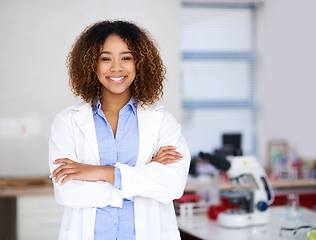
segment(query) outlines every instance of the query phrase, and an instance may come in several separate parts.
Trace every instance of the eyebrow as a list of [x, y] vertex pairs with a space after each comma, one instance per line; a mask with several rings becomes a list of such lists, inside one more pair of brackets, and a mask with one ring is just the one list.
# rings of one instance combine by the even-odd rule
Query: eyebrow
[[[104, 51], [100, 53], [100, 57], [102, 54], [107, 54], [111, 55], [111, 52], [107, 51]], [[127, 51], [119, 53], [122, 55], [125, 54], [132, 54], [132, 52], [130, 51]]]

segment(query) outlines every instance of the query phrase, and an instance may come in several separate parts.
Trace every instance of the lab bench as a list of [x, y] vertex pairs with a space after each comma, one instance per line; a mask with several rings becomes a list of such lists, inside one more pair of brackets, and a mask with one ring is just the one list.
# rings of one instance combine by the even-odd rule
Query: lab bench
[[266, 225], [235, 229], [220, 227], [215, 220], [211, 220], [204, 214], [189, 216], [176, 217], [181, 234], [182, 240], [228, 240], [226, 239], [243, 240], [247, 239], [256, 240], [281, 240], [296, 239], [305, 240], [307, 233], [310, 229], [303, 228], [294, 235], [294, 231], [282, 231], [282, 236], [280, 236], [280, 231], [281, 227], [294, 228], [305, 225], [311, 225], [314, 218], [316, 218], [316, 212], [305, 208], [303, 210], [303, 214], [302, 218], [295, 220], [287, 220], [284, 214], [284, 208], [280, 206], [270, 208], [270, 222]]
[[[57, 204], [54, 198], [52, 184], [50, 179], [42, 178], [31, 179], [5, 179], [9, 181], [6, 187], [3, 187], [3, 180], [0, 178], [0, 239], [13, 240], [54, 240], [58, 238], [60, 223], [63, 212], [63, 207]], [[284, 205], [286, 200], [286, 194], [295, 191], [300, 194], [301, 205], [305, 207], [305, 201], [302, 201], [302, 196], [307, 196], [306, 199], [311, 201], [310, 206], [316, 205], [316, 190], [316, 179], [311, 180], [281, 181], [270, 181], [275, 190], [276, 198], [275, 205]], [[185, 192], [194, 192], [197, 188], [206, 187], [210, 185], [186, 184]], [[229, 190], [231, 186], [229, 182], [220, 183], [220, 190]], [[189, 230], [185, 224], [190, 224], [190, 220], [179, 222], [180, 229]], [[206, 220], [206, 216], [199, 215], [197, 222]], [[22, 182], [26, 184], [19, 185], [15, 182]], [[189, 236], [184, 230], [181, 234]], [[214, 225], [214, 223], [207, 222], [207, 224]], [[191, 235], [189, 239], [195, 239]]]
[[[297, 227], [303, 224], [311, 224], [312, 218], [313, 216], [316, 222], [316, 179], [298, 179], [294, 180], [282, 179], [270, 181], [275, 195], [275, 200], [271, 207], [271, 214], [269, 224], [265, 226], [255, 227], [240, 229], [230, 229], [219, 227], [215, 220], [211, 220], [207, 217], [206, 212], [197, 214], [190, 216], [179, 216], [177, 217], [179, 229], [181, 234], [182, 240], [193, 240], [208, 239], [212, 240], [237, 239], [257, 239], [268, 240], [301, 239], [306, 239], [306, 230], [301, 231], [302, 238], [293, 238], [293, 236], [286, 232], [287, 236], [279, 237], [279, 232], [281, 227]], [[290, 193], [295, 193], [299, 195], [300, 203], [304, 210], [304, 217], [298, 221], [291, 221], [287, 222], [285, 218], [282, 214], [287, 201], [287, 195]], [[195, 182], [186, 184], [185, 192], [188, 193], [196, 192], [200, 189], [206, 189], [210, 187], [212, 183], [208, 182], [200, 183]], [[230, 181], [226, 182], [220, 182], [219, 187], [220, 191], [230, 190], [232, 187]]]
[[[54, 240], [58, 239], [59, 230], [63, 212], [63, 207], [56, 202], [54, 197], [52, 184], [50, 179], [40, 178], [25, 178], [23, 179], [6, 179], [6, 184], [2, 184], [0, 191], [0, 239], [11, 240]], [[4, 181], [0, 179], [0, 184]]]

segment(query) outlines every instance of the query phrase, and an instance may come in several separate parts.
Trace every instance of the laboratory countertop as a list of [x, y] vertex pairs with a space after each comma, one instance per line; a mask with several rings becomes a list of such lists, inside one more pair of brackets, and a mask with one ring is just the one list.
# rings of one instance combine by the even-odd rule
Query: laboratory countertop
[[246, 228], [234, 229], [220, 227], [215, 220], [210, 220], [205, 214], [177, 217], [178, 226], [180, 230], [196, 238], [207, 240], [225, 240], [229, 239], [240, 240], [250, 239], [255, 240], [281, 240], [298, 239], [302, 240], [307, 239], [307, 234], [310, 229], [306, 228], [299, 230], [295, 236], [293, 231], [282, 231], [282, 236], [280, 236], [280, 231], [281, 227], [292, 228], [296, 228], [305, 225], [311, 225], [313, 222], [315, 227], [316, 212], [303, 207], [303, 215], [301, 219], [293, 220], [287, 220], [284, 211], [284, 207], [270, 207], [270, 219], [268, 224], [263, 226], [255, 226]]
[[49, 194], [53, 194], [53, 189], [52, 180], [48, 178], [42, 177], [26, 177], [22, 178], [0, 178], [0, 197], [14, 197], [24, 195], [32, 195]]
[[[8, 178], [6, 179], [0, 178], [0, 197], [12, 197], [21, 195], [42, 194], [53, 194], [53, 189], [51, 179], [42, 177], [32, 177], [28, 178]], [[305, 188], [309, 188], [316, 189], [316, 179], [300, 179], [296, 180], [279, 180], [271, 181], [271, 184], [274, 189], [282, 189]], [[202, 188], [207, 188], [210, 186], [210, 182], [206, 182], [202, 183], [187, 183], [185, 188], [185, 192], [190, 192], [195, 191]], [[231, 189], [231, 182], [220, 182], [220, 190], [227, 190]]]

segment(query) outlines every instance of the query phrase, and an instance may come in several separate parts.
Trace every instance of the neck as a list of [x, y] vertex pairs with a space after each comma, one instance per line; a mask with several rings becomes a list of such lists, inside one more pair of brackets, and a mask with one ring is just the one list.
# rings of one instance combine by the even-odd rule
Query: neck
[[102, 94], [101, 103], [101, 107], [103, 111], [112, 111], [119, 112], [129, 101], [131, 97], [131, 92], [129, 91], [124, 94], [117, 94], [119, 95], [108, 93], [110, 92], [103, 92]]

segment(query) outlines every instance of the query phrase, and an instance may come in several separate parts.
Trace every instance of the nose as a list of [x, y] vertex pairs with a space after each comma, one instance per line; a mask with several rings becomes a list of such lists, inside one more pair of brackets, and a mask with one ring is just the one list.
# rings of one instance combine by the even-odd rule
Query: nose
[[122, 69], [121, 61], [119, 60], [113, 60], [112, 65], [110, 70], [114, 72], [117, 71], [122, 71], [123, 67]]

